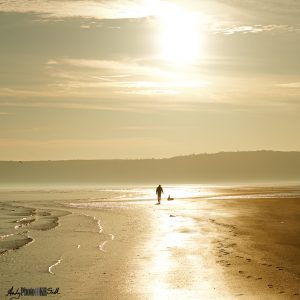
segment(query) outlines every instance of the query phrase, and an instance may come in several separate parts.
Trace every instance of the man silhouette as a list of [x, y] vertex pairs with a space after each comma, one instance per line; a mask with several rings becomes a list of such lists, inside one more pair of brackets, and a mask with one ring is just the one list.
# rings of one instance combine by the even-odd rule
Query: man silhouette
[[160, 185], [156, 188], [156, 192], [158, 200], [158, 204], [160, 204], [161, 197], [161, 193], [165, 193], [163, 191], [163, 187], [162, 189], [161, 185]]

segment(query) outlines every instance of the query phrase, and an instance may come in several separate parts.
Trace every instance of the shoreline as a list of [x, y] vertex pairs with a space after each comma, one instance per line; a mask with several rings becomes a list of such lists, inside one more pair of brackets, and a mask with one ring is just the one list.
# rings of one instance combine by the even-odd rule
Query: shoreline
[[[183, 199], [171, 201], [163, 200], [160, 207], [149, 202], [113, 203], [102, 208], [90, 207], [71, 207], [72, 199], [56, 199], [50, 203], [47, 199], [39, 202], [29, 195], [23, 195], [24, 199], [19, 199], [0, 201], [3, 209], [5, 203], [24, 206], [23, 212], [30, 220], [34, 217], [29, 215], [35, 208], [35, 214], [44, 221], [39, 223], [44, 225], [58, 217], [57, 225], [43, 230], [33, 222], [24, 222], [20, 230], [26, 232], [35, 240], [26, 246], [0, 255], [0, 270], [2, 275], [1, 297], [12, 287], [34, 287], [45, 286], [60, 289], [60, 295], [52, 295], [52, 299], [147, 299], [151, 300], [162, 299], [299, 299], [300, 265], [297, 259], [300, 253], [299, 234], [300, 198], [228, 199]], [[26, 218], [22, 215], [19, 219]]]

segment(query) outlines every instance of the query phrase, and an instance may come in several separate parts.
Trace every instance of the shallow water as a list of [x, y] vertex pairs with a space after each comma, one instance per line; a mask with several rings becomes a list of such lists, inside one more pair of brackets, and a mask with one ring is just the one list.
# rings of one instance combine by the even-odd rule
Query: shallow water
[[[4, 254], [11, 250], [15, 250], [35, 241], [30, 236], [30, 231], [47, 231], [59, 226], [61, 218], [69, 214], [68, 208], [86, 208], [113, 209], [116, 207], [119, 209], [129, 209], [133, 206], [156, 202], [155, 187], [151, 186], [116, 186], [114, 187], [82, 187], [78, 188], [70, 187], [52, 187], [0, 188], [0, 252]], [[169, 185], [163, 186], [164, 190], [162, 202], [170, 195], [176, 202], [176, 199], [192, 199], [196, 201], [203, 199], [242, 199], [249, 200], [257, 198], [300, 198], [300, 186], [270, 186], [266, 187], [246, 186], [224, 186], [202, 185]]]

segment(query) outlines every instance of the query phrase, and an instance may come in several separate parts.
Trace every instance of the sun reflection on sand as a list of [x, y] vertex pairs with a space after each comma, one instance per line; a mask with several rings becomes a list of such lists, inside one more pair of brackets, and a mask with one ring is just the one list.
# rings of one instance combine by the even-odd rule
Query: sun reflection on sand
[[153, 260], [153, 266], [152, 271], [156, 277], [156, 281], [152, 288], [152, 299], [168, 299], [173, 292], [168, 282], [168, 278], [171, 273], [174, 267], [174, 263], [173, 259], [172, 254], [169, 250], [170, 248], [174, 248], [184, 244], [186, 240], [185, 236], [181, 233], [177, 231], [181, 225], [179, 224], [181, 223], [180, 218], [170, 217], [164, 219], [164, 222], [160, 226], [161, 232], [159, 244], [157, 246], [157, 254]]
[[154, 282], [151, 280], [151, 299], [156, 300], [183, 297], [182, 300], [191, 297], [198, 300], [201, 295], [204, 297], [211, 294], [212, 286], [212, 282], [206, 270], [206, 263], [203, 256], [199, 256], [199, 248], [202, 251], [208, 251], [208, 247], [205, 242], [201, 245], [196, 245], [201, 237], [201, 232], [196, 227], [197, 223], [193, 219], [188, 217], [174, 216], [163, 213], [160, 217], [161, 222], [159, 226], [159, 237], [156, 241], [156, 247], [155, 254], [152, 261], [151, 268], [151, 274], [154, 274]]

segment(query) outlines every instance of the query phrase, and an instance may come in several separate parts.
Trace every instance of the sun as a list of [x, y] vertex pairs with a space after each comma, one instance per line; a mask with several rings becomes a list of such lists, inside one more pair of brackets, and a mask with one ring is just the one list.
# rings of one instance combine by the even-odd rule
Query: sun
[[200, 40], [199, 19], [199, 15], [195, 14], [196, 13], [182, 11], [179, 9], [173, 9], [173, 10], [162, 13], [160, 17], [161, 27], [160, 43], [161, 49], [161, 57], [165, 60], [172, 63], [177, 64], [190, 64], [194, 62], [199, 58], [200, 54]]

